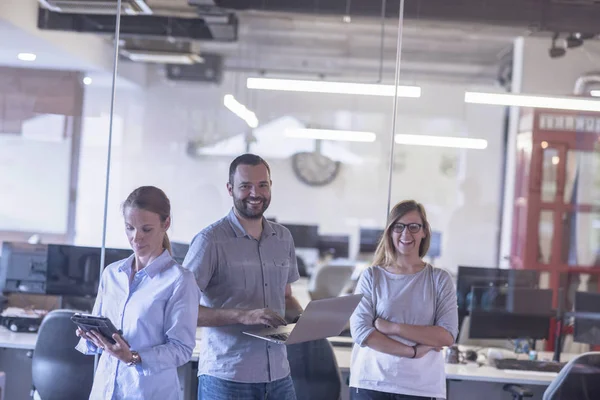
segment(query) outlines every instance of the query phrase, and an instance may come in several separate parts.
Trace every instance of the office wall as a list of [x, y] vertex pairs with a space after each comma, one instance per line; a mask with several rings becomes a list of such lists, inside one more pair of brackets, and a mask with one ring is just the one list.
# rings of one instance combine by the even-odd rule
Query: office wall
[[[295, 177], [289, 158], [265, 157], [272, 165], [273, 199], [267, 215], [284, 222], [319, 224], [322, 233], [352, 234], [352, 251], [358, 248], [358, 226], [381, 227], [386, 215], [392, 102], [389, 98], [247, 91], [244, 76], [227, 75], [221, 87], [166, 82], [158, 72], [146, 88], [118, 88], [111, 172], [107, 246], [127, 246], [118, 208], [129, 192], [137, 186], [150, 184], [162, 187], [171, 198], [173, 210], [172, 240], [189, 241], [197, 231], [224, 215], [232, 205], [225, 187], [228, 166], [235, 154], [220, 156], [203, 155], [192, 157], [186, 151], [189, 142], [206, 142], [206, 147], [223, 137], [246, 132], [246, 124], [221, 105], [224, 94], [230, 93], [256, 113], [262, 127], [283, 116], [293, 116], [302, 122], [340, 129], [367, 130], [376, 132], [378, 139], [373, 143], [335, 143], [339, 156], [345, 159], [339, 176], [330, 184], [323, 187], [309, 187]], [[423, 94], [420, 99], [403, 99], [399, 100], [398, 133], [477, 137], [488, 139], [487, 150], [471, 150], [397, 145], [392, 178], [392, 202], [413, 197], [426, 205], [434, 229], [443, 232], [443, 257], [436, 263], [453, 271], [458, 264], [479, 265], [495, 265], [501, 171], [503, 110], [498, 107], [466, 105], [463, 101], [465, 86], [422, 84]], [[99, 101], [110, 88], [91, 86], [86, 89], [81, 165], [79, 185], [76, 244], [97, 243], [102, 232], [96, 228], [101, 221], [102, 198], [99, 183], [106, 159], [102, 146], [108, 122], [107, 102]], [[284, 134], [276, 131], [260, 137], [258, 145], [250, 151], [276, 153], [268, 146], [281, 146], [280, 153], [300, 150], [304, 144], [288, 138], [282, 145], [275, 136]]]

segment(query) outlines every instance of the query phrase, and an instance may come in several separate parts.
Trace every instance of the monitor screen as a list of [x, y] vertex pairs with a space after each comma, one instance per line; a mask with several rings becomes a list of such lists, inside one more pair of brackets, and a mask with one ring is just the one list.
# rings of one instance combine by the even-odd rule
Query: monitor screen
[[171, 250], [172, 256], [178, 264], [182, 265], [186, 255], [189, 249], [189, 244], [177, 242], [171, 242]]
[[319, 253], [321, 257], [330, 254], [335, 258], [349, 258], [349, 235], [319, 235]]
[[467, 313], [471, 306], [478, 306], [473, 303], [472, 295], [471, 291], [473, 287], [498, 287], [505, 286], [529, 288], [537, 288], [539, 281], [539, 275], [538, 271], [475, 267], [459, 266], [456, 287], [459, 312], [463, 313]]
[[[593, 345], [600, 345], [600, 320], [596, 320], [581, 318], [576, 316], [574, 320], [574, 342], [585, 343]], [[583, 312], [600, 313], [600, 293], [575, 292], [574, 312]]]
[[[48, 245], [47, 262], [47, 271], [46, 294], [52, 295], [73, 296], [96, 296], [99, 282], [100, 268], [101, 248], [65, 245], [53, 245]], [[105, 254], [105, 266], [128, 257], [132, 254], [132, 250], [122, 249], [106, 249]]]
[[281, 224], [289, 230], [291, 234], [294, 241], [294, 246], [297, 248], [311, 248], [315, 249], [318, 248], [319, 238], [317, 225], [309, 225], [287, 224]]
[[44, 294], [46, 289], [46, 264], [47, 246], [39, 244], [4, 242], [2, 245], [2, 257], [0, 260], [0, 290], [4, 292], [23, 292], [37, 294]]
[[439, 258], [441, 255], [441, 232], [433, 231], [431, 232], [431, 236], [430, 245], [427, 254], [428, 257], [435, 258]]
[[375, 253], [376, 249], [383, 234], [384, 230], [382, 229], [360, 228], [360, 238], [359, 253]]

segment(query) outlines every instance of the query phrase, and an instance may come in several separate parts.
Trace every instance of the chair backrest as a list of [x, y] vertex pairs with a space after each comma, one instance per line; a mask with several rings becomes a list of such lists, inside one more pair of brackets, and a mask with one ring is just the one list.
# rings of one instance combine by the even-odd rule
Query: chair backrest
[[312, 300], [317, 300], [339, 296], [345, 286], [351, 277], [355, 267], [353, 264], [343, 265], [331, 265], [327, 264], [317, 268], [313, 273], [309, 285], [309, 293]]
[[0, 400], [5, 400], [6, 384], [6, 376], [4, 372], [0, 372]]
[[593, 400], [600, 399], [600, 352], [589, 352], [578, 356], [567, 363], [545, 391], [543, 396], [543, 400], [569, 400], [573, 399], [582, 400]]
[[56, 310], [47, 314], [43, 320], [38, 332], [38, 337], [32, 360], [32, 378], [34, 386], [42, 400], [81, 399], [87, 399], [91, 391], [94, 371], [94, 357], [83, 355], [75, 349], [79, 339], [75, 333], [76, 325], [69, 319], [75, 312], [68, 310]]
[[296, 393], [297, 399], [326, 400], [336, 400], [340, 398], [342, 385], [341, 376], [332, 346], [327, 339], [321, 339], [287, 346], [287, 352], [291, 370], [291, 375]]

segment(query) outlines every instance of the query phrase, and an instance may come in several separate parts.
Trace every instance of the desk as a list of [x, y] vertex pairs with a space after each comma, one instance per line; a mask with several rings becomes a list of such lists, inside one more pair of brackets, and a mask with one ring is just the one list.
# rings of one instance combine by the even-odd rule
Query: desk
[[[449, 394], [452, 399], [464, 399], [476, 397], [464, 397], [462, 393], [485, 393], [486, 400], [509, 398], [501, 390], [502, 385], [506, 383], [513, 383], [537, 387], [539, 392], [545, 389], [557, 374], [549, 373], [522, 371], [504, 371], [488, 366], [479, 367], [475, 366], [446, 364], [445, 368], [449, 385]], [[21, 376], [29, 367], [29, 374], [18, 380], [19, 384], [24, 386], [22, 391], [28, 394], [32, 383], [23, 382], [23, 379], [31, 379], [31, 362], [28, 353], [35, 348], [37, 333], [14, 333], [0, 326], [0, 349], [2, 349], [0, 360], [0, 370], [11, 375], [18, 370]], [[343, 375], [347, 376], [350, 370], [352, 347], [343, 347], [333, 346], [338, 365]], [[192, 362], [197, 362], [199, 357], [200, 327], [197, 332], [197, 341], [192, 357]], [[330, 338], [333, 343], [338, 342], [350, 342], [351, 338], [346, 337]], [[15, 353], [19, 354], [18, 361], [22, 363], [22, 369], [13, 364]], [[551, 353], [540, 352], [540, 358], [551, 358]], [[564, 354], [561, 361], [567, 361], [575, 355]], [[15, 381], [7, 375], [7, 383], [15, 386]], [[28, 397], [9, 397], [15, 400], [28, 399]], [[13, 358], [7, 358], [8, 349], [12, 352]], [[189, 364], [185, 374], [191, 374], [191, 368]], [[190, 379], [185, 379], [189, 381], [181, 384], [188, 387]], [[25, 358], [29, 359], [28, 365]], [[497, 392], [497, 398], [493, 394]]]

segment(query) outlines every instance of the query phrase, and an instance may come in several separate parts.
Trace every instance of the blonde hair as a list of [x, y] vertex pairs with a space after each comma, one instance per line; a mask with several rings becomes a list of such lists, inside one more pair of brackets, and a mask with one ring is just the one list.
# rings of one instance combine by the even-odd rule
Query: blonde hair
[[392, 240], [392, 228], [398, 220], [406, 214], [413, 211], [417, 211], [420, 215], [423, 224], [422, 228], [425, 235], [420, 244], [419, 249], [419, 257], [424, 257], [429, 249], [431, 237], [430, 230], [430, 226], [423, 205], [413, 200], [406, 200], [398, 203], [393, 207], [388, 216], [386, 227], [377, 247], [372, 265], [375, 266], [392, 266], [396, 260], [396, 249]]

